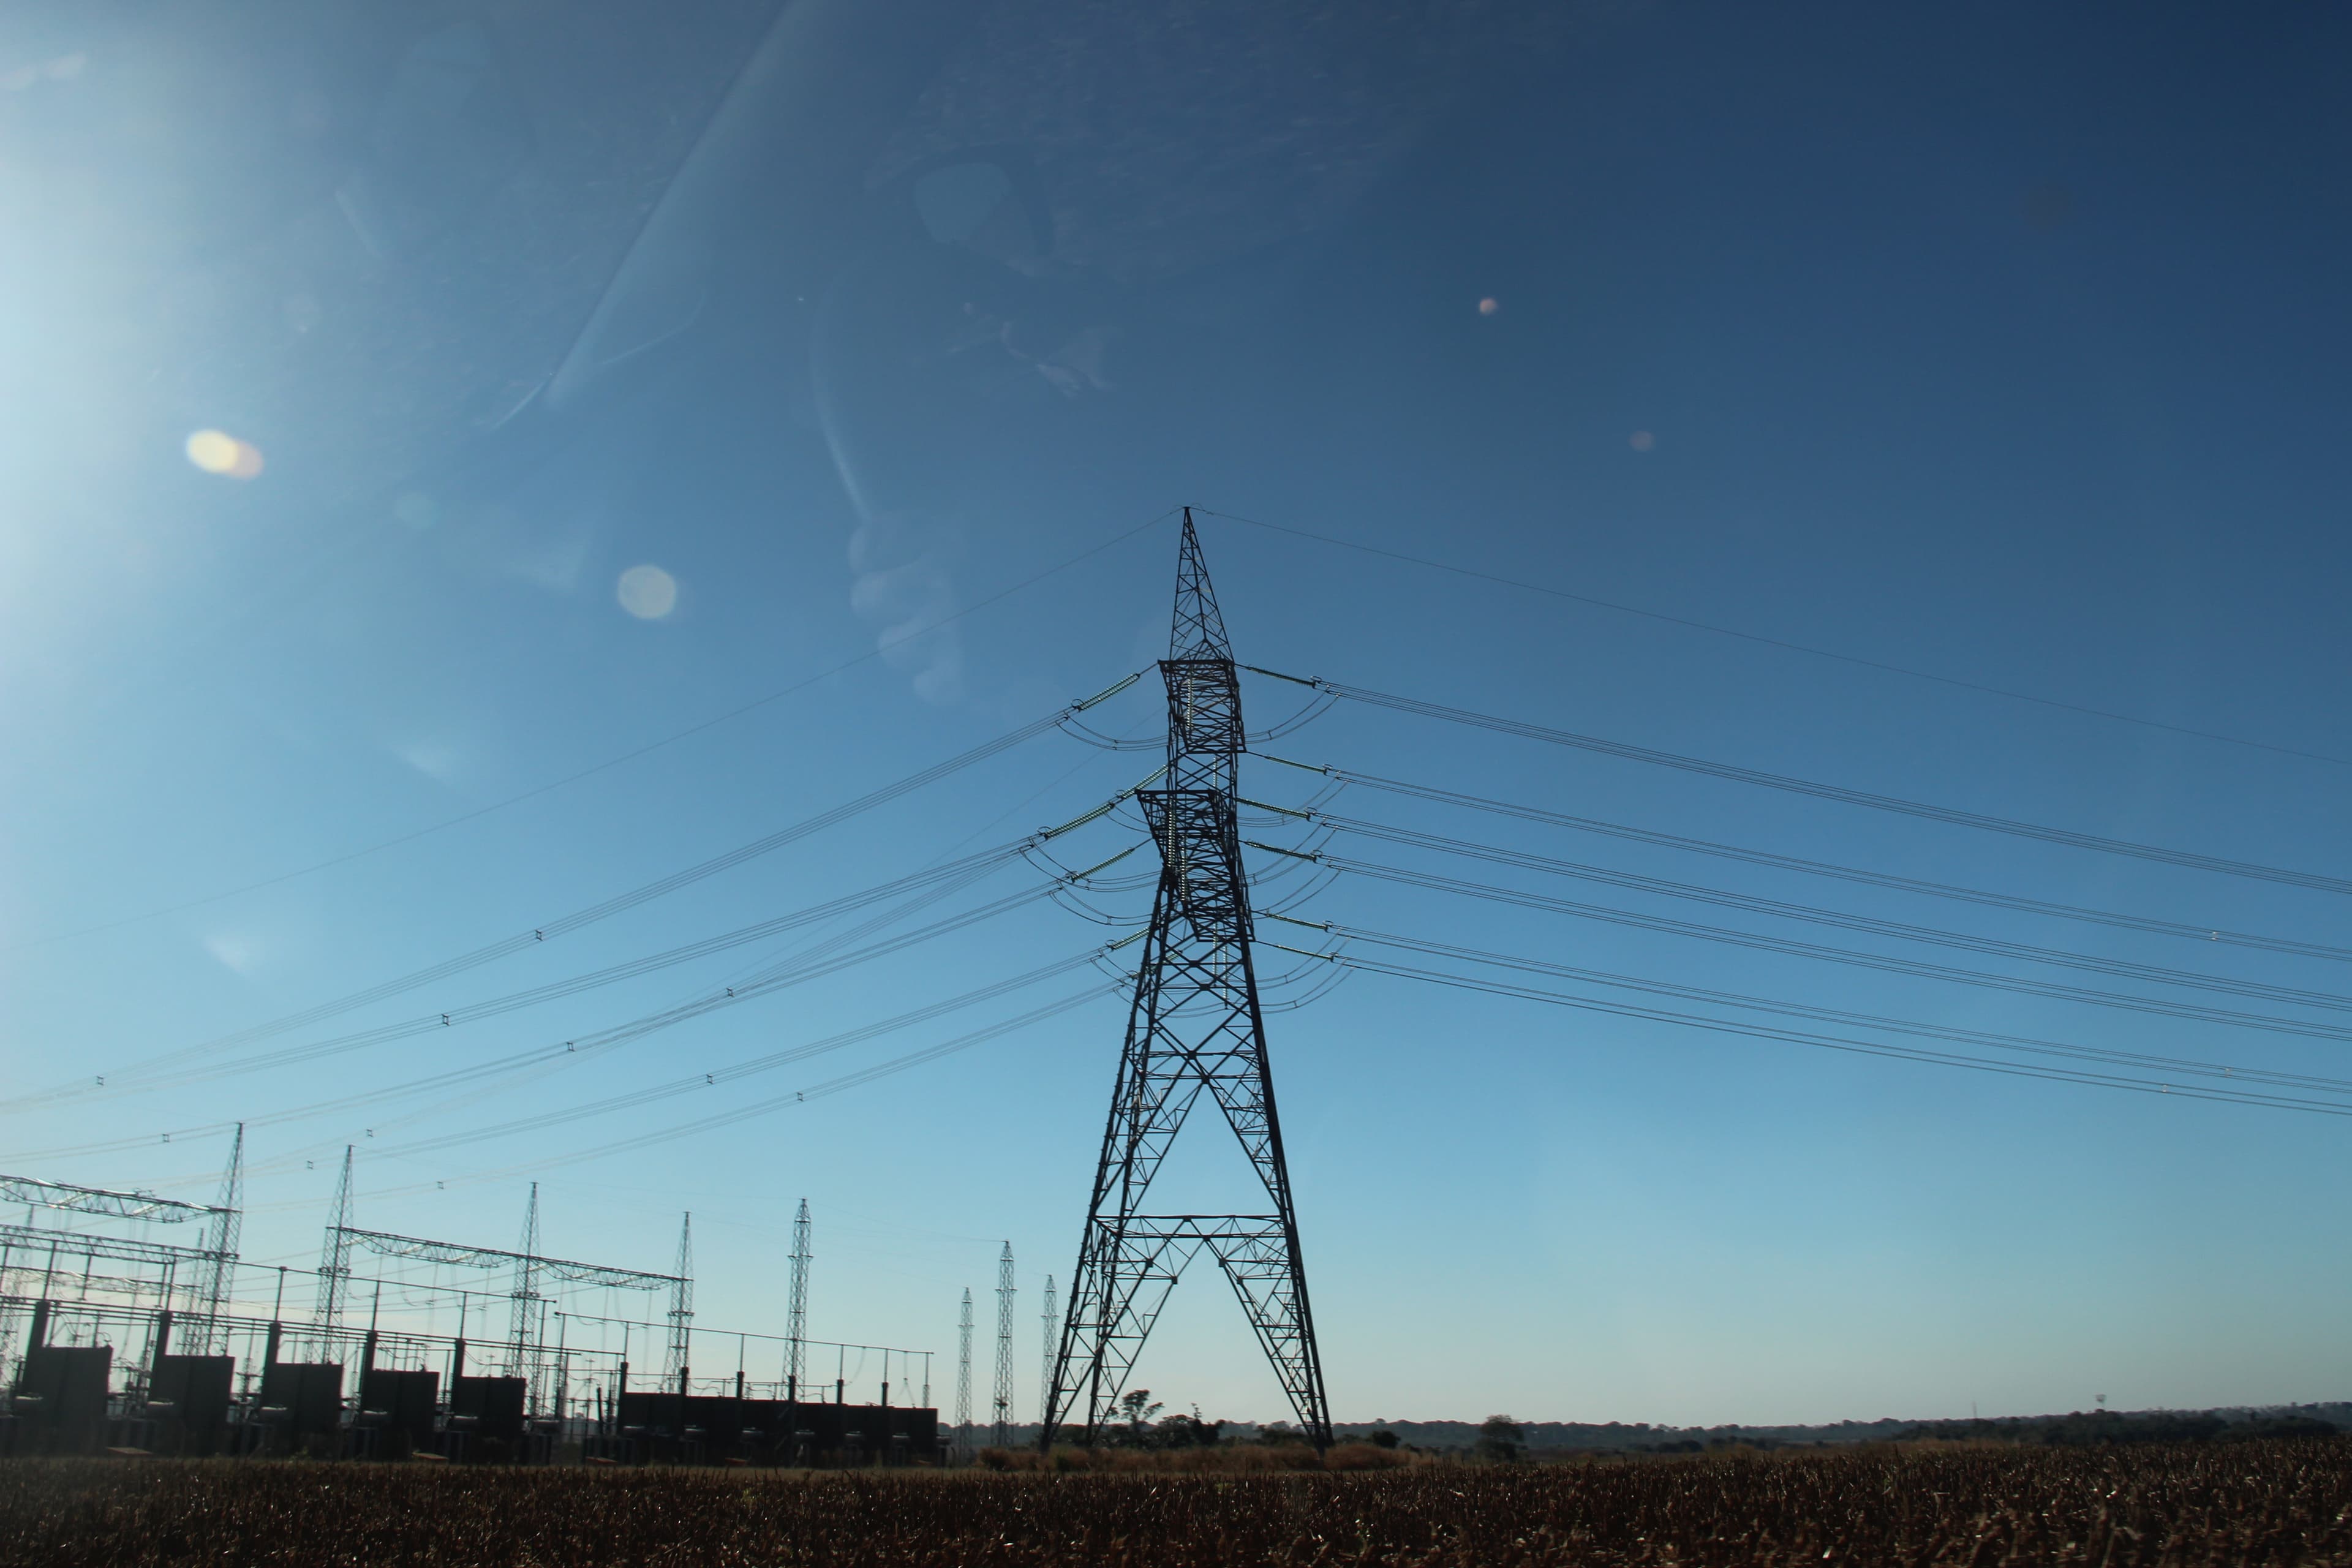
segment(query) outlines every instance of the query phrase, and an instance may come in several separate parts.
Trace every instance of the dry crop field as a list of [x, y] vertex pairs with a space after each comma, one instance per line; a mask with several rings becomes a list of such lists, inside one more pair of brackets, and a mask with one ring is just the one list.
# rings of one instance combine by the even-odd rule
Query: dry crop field
[[1930, 1447], [1490, 1468], [1443, 1465], [1355, 1475], [850, 1474], [466, 1468], [289, 1463], [20, 1461], [0, 1464], [0, 1562], [9, 1565], [269, 1564], [751, 1564], [1217, 1568], [1245, 1564], [2352, 1564], [2352, 1438], [2097, 1449]]

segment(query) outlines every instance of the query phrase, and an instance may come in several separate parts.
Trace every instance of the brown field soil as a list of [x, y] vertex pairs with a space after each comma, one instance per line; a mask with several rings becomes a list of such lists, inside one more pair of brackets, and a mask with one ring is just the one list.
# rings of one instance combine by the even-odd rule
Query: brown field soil
[[415, 1465], [28, 1460], [0, 1463], [0, 1563], [61, 1568], [198, 1563], [246, 1568], [265, 1564], [730, 1565], [1217, 1568], [1253, 1564], [1402, 1564], [1496, 1568], [1524, 1564], [2352, 1564], [2352, 1438], [2083, 1449], [1943, 1447], [1489, 1468], [1438, 1464], [1354, 1474], [887, 1473], [798, 1475], [734, 1470], [499, 1469]]

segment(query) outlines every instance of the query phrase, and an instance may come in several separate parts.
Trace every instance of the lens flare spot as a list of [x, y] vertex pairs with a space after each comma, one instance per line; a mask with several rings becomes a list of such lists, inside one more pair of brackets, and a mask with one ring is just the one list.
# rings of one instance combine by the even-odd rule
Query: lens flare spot
[[1482, 316], [1492, 316], [1497, 313], [1500, 308], [1499, 301], [1495, 297], [1482, 297], [1477, 303], [1476, 309]]
[[264, 470], [263, 455], [252, 445], [215, 429], [204, 429], [188, 436], [184, 449], [192, 464], [205, 472], [239, 479], [252, 479]]
[[1637, 430], [1629, 437], [1629, 445], [1633, 451], [1645, 453], [1653, 450], [1655, 445], [1654, 434], [1647, 430]]
[[641, 564], [625, 570], [618, 579], [616, 596], [621, 607], [630, 615], [644, 619], [662, 618], [674, 609], [677, 595], [677, 584], [668, 573], [653, 564]]

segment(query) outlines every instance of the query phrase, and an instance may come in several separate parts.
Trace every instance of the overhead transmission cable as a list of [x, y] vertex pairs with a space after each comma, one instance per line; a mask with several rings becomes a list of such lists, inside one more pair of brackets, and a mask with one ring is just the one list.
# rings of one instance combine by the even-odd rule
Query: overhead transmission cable
[[[719, 1009], [869, 962], [1053, 896], [1063, 884], [1082, 879], [1086, 872], [1068, 873], [845, 954], [835, 950], [982, 878], [1011, 856], [985, 855], [950, 864], [964, 868], [959, 876], [918, 893], [915, 898], [811, 949], [780, 960], [730, 984], [621, 1025], [564, 1041], [561, 1048], [544, 1047], [499, 1062], [454, 1070], [401, 1087], [400, 1094], [531, 1068], [551, 1069]], [[1092, 809], [1055, 826], [1041, 829], [1013, 846], [1013, 853], [1038, 847], [1094, 821], [1159, 776], [1157, 772]], [[446, 1113], [483, 1097], [478, 1092], [402, 1116], [379, 1125], [394, 1127]], [[281, 1158], [281, 1163], [303, 1156], [299, 1151]]]
[[708, 1089], [722, 1088], [801, 1061], [869, 1041], [1083, 968], [1092, 963], [1094, 949], [1055, 962], [874, 1023], [706, 1072], [698, 1072], [592, 1101], [477, 1128], [394, 1144], [383, 1152], [415, 1154], [535, 1131], [617, 1111], [634, 1110]]
[[1351, 952], [1310, 953], [1273, 942], [1271, 945], [1349, 968], [1455, 988], [1727, 1034], [1994, 1073], [2155, 1094], [2352, 1117], [2352, 1102], [2223, 1088], [2210, 1079], [2308, 1085], [2326, 1093], [2352, 1094], [2352, 1083], [2109, 1051], [1869, 1016], [1621, 976], [1335, 925], [1292, 922], [1349, 940], [1377, 942], [1505, 967], [1566, 975], [1623, 988], [1691, 997], [1753, 1010], [1863, 1023], [1904, 1033], [1999, 1044], [2004, 1048], [2112, 1063], [2175, 1068], [2181, 1077], [2208, 1079], [2203, 1084], [2183, 1084], [2173, 1079], [2141, 1079], [2034, 1063], [2022, 1063], [1679, 1012], [1364, 957]]
[[[926, 873], [940, 869], [959, 858], [969, 847], [1081, 773], [1097, 759], [1087, 755], [952, 843], [920, 869]], [[760, 957], [725, 975], [723, 984], [733, 984], [763, 971], [782, 954], [781, 948]], [[1034, 847], [1069, 828], [1066, 824], [1063, 828], [1044, 830], [1016, 843], [1023, 847]], [[1067, 869], [1055, 865], [1050, 874], [1059, 875]]]
[[2352, 879], [2112, 838], [2070, 829], [1948, 807], [1698, 758], [1399, 695], [1243, 666], [1255, 673], [1315, 688], [1362, 704], [1745, 784], [1949, 824], [2176, 866], [2335, 893], [2352, 893]]
[[[67, 1091], [75, 1099], [108, 1098], [288, 1067], [331, 1056], [455, 1028], [651, 973], [826, 921], [900, 894], [931, 889], [943, 897], [1021, 857], [1025, 838], [822, 903], [667, 950], [517, 992], [352, 1033], [215, 1064], [156, 1074], [110, 1072], [105, 1089]], [[42, 1109], [51, 1097], [0, 1103], [0, 1113]]]
[[[832, 961], [827, 955], [989, 874], [993, 865], [983, 865], [919, 893], [895, 910], [885, 911], [807, 950], [739, 976], [703, 997], [647, 1016], [667, 1017], [685, 1007], [698, 1006], [723, 995], [728, 1004], [805, 980], [831, 975], [849, 966], [883, 956], [1048, 897], [1056, 897], [1067, 885], [1081, 884], [1088, 873], [1056, 870], [1046, 882]], [[1014, 846], [1015, 852], [1043, 853], [1042, 847], [1099, 818], [1159, 776], [1159, 771], [1093, 808], [1057, 826], [1040, 829]], [[409, 1122], [457, 1106], [454, 1101], [399, 1119]], [[571, 1049], [546, 1063], [549, 1068], [569, 1065], [577, 1056]], [[1121, 851], [1101, 865], [1113, 864], [1131, 851]]]
[[137, 1063], [134, 1070], [151, 1069], [295, 1029], [517, 953], [658, 898], [831, 827], [1057, 728], [1063, 718], [1109, 699], [1140, 678], [1138, 671], [1089, 697], [949, 759], [803, 821], [595, 904], [440, 963], [319, 1005]]
[[[121, 928], [303, 878], [410, 843], [553, 792], [719, 726], [883, 657], [897, 643], [892, 641], [707, 719], [563, 776], [425, 826], [287, 872], [164, 907], [11, 944], [0, 952], [9, 952]], [[927, 633], [964, 619], [1159, 525], [1181, 509], [1171, 508], [918, 629]]]
[[1118, 992], [1120, 986], [1115, 982], [1095, 984], [1007, 1019], [890, 1059], [811, 1086], [699, 1119], [528, 1163], [368, 1194], [372, 1197], [436, 1190], [451, 1184], [503, 1180], [521, 1172], [537, 1172], [629, 1152], [707, 1132], [863, 1086], [1030, 1027]]
[[[565, 1041], [559, 1047], [541, 1047], [531, 1060], [516, 1065], [545, 1071], [568, 1063], [566, 1058], [608, 1053], [615, 1047], [780, 990], [833, 974], [1047, 898], [1051, 887], [1037, 887], [1013, 893], [869, 947], [810, 966], [778, 967], [782, 971]], [[446, 1115], [482, 1098], [479, 1090], [376, 1123], [377, 1128], [395, 1127]], [[299, 1148], [268, 1163], [267, 1168], [284, 1168], [316, 1151]], [[458, 1069], [448, 1077], [473, 1076], [472, 1069]], [[317, 1147], [330, 1147], [341, 1141], [331, 1140]]]
[[[1346, 872], [1391, 882], [1633, 928], [1867, 969], [2130, 1011], [2314, 1038], [2352, 1040], [2352, 1027], [2228, 1010], [2169, 999], [2116, 993], [1820, 944], [1592, 904], [1400, 868], [1325, 855], [1315, 858]], [[1251, 847], [1286, 854], [1277, 847], [1255, 844]]]
[[[1159, 776], [1160, 770], [1094, 808], [1059, 826], [1043, 828], [1001, 849], [935, 863], [922, 872], [882, 885], [885, 891], [902, 890], [940, 872], [956, 874], [898, 907], [877, 916], [815, 946], [729, 977], [730, 983], [623, 1026], [623, 1030], [583, 1037], [391, 1086], [292, 1109], [256, 1119], [255, 1125], [282, 1123], [494, 1078], [569, 1067], [610, 1046], [643, 1037], [653, 1030], [637, 1026], [651, 1021], [664, 1028], [713, 1002], [731, 1003], [787, 984], [835, 973], [852, 965], [894, 952], [1050, 894], [1063, 882], [1081, 880], [1086, 875], [1053, 864], [1041, 847], [1095, 820]], [[995, 866], [1024, 851], [1041, 856], [1053, 866], [1050, 881], [975, 910], [971, 910], [818, 967], [817, 961], [842, 945], [895, 921], [906, 914], [988, 874]], [[367, 1128], [364, 1136], [373, 1141], [378, 1129], [395, 1127], [443, 1115], [484, 1098], [479, 1092], [449, 1100]], [[47, 1154], [93, 1153], [151, 1146], [158, 1140], [152, 1135], [34, 1152]], [[297, 1149], [268, 1163], [281, 1167], [347, 1140], [339, 1139], [307, 1149]], [[998, 987], [984, 987], [950, 1005], [982, 999], [1030, 980], [1024, 977]], [[163, 1142], [213, 1130], [175, 1129], [161, 1136]], [[1045, 792], [1040, 789], [1012, 808], [1015, 812]], [[1107, 949], [1081, 956], [1075, 963], [1093, 962]], [[950, 848], [950, 855], [979, 835], [976, 831]], [[863, 1036], [854, 1031], [834, 1043], [847, 1043]], [[1001, 822], [1010, 810], [982, 826], [981, 833]], [[812, 1053], [782, 1052], [779, 1061]], [[1051, 966], [1042, 973], [1059, 973], [1072, 965]], [[1053, 783], [1063, 783], [1077, 770], [1072, 769]], [[708, 1073], [693, 1082], [709, 1082]], [[1124, 858], [1124, 851], [1110, 859]]]
[[2282, 937], [2068, 904], [1841, 865], [1634, 826], [1337, 767], [1298, 763], [1261, 752], [1263, 759], [1321, 773], [1331, 779], [1402, 796], [1612, 837], [1853, 883], [2219, 945], [2352, 963], [2352, 949]]
[[[2273, 984], [1938, 929], [1599, 867], [1364, 820], [1318, 814], [1316, 822], [1337, 832], [1616, 888], [1931, 945], [2194, 989], [2328, 1010], [2352, 1012], [2352, 996]], [[1328, 863], [1347, 869], [1347, 863], [1328, 858]]]
[[[596, 1101], [409, 1145], [378, 1150], [402, 1158], [446, 1146], [519, 1134], [719, 1085], [877, 1036], [1090, 963], [1100, 966], [1110, 952], [1134, 940], [1129, 936], [1030, 973], [885, 1021], [740, 1064]], [[999, 1023], [803, 1089], [690, 1122], [557, 1158], [533, 1161], [527, 1169], [541, 1170], [685, 1137], [870, 1083], [1024, 1028], [1129, 987], [1132, 977], [1112, 971], [1108, 986], [1099, 984]], [[1100, 818], [1160, 776], [1160, 770], [1086, 813], [1023, 841], [1031, 849]], [[1055, 865], [1055, 877], [1044, 887], [998, 902], [1030, 901], [1125, 858], [1132, 850], [1122, 850], [1089, 869], [1070, 871]], [[478, 1173], [466, 1180], [497, 1179], [507, 1172]], [[741, 999], [750, 988], [738, 985], [729, 1001]]]
[[1323, 954], [1327, 958], [1357, 958], [1356, 946], [1369, 944], [1515, 971], [1766, 1013], [2034, 1053], [2179, 1071], [2231, 1080], [2352, 1096], [2352, 1079], [2103, 1047], [1853, 1011], [1606, 971], [1339, 923], [1285, 921], [1321, 931], [1345, 944], [1344, 952]]
[[[852, 952], [802, 954], [771, 965], [753, 977], [596, 1031], [383, 1088], [339, 1097], [273, 1113], [247, 1116], [248, 1126], [275, 1125], [360, 1108], [365, 1105], [467, 1086], [536, 1069], [570, 1066], [675, 1026], [782, 989], [834, 975], [1049, 898], [1054, 889], [1049, 882], [1023, 889]], [[450, 1112], [479, 1098], [478, 1092], [376, 1123], [367, 1133]], [[150, 1137], [36, 1152], [55, 1155], [148, 1146], [157, 1140]], [[316, 1151], [301, 1148], [247, 1167], [254, 1172], [286, 1167]], [[210, 1129], [173, 1130], [182, 1138]], [[319, 1147], [341, 1146], [339, 1138]]]

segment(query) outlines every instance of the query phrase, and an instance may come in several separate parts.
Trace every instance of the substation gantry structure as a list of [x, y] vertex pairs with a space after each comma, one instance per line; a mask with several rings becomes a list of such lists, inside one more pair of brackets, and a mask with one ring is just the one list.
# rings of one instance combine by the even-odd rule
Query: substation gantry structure
[[508, 1375], [526, 1379], [532, 1409], [547, 1398], [551, 1358], [545, 1329], [551, 1286], [565, 1284], [667, 1295], [671, 1303], [667, 1317], [670, 1332], [664, 1378], [685, 1389], [692, 1314], [690, 1215], [681, 1235], [678, 1271], [663, 1274], [547, 1257], [540, 1250], [538, 1187], [531, 1184], [520, 1250], [512, 1251], [375, 1231], [351, 1225], [351, 1152], [349, 1149], [323, 1243], [317, 1323], [334, 1331], [352, 1307], [352, 1257], [355, 1251], [444, 1267], [511, 1275], [510, 1314], [503, 1357]]
[[[1136, 975], [1131, 1009], [1040, 1436], [1049, 1450], [1060, 1424], [1081, 1427], [1089, 1446], [1117, 1417], [1118, 1402], [1155, 1320], [1188, 1263], [1205, 1251], [1230, 1281], [1305, 1435], [1321, 1450], [1331, 1441], [1329, 1415], [1268, 1060], [1252, 944], [1254, 931], [1236, 815], [1238, 757], [1246, 747], [1237, 671], [1188, 507], [1183, 518], [1170, 657], [1160, 663], [1168, 696], [1167, 767], [1159, 786], [1135, 793], [1162, 864]], [[1204, 1091], [1234, 1131], [1265, 1188], [1267, 1212], [1243, 1215], [1155, 1214], [1145, 1206], [1155, 1173]]]
[[[153, 1308], [183, 1321], [182, 1342], [201, 1352], [212, 1349], [229, 1291], [239, 1244], [242, 1133], [240, 1127], [221, 1205], [187, 1204], [146, 1194], [74, 1185], [16, 1175], [0, 1175], [0, 1205], [25, 1205], [28, 1217], [24, 1223], [0, 1223], [0, 1318], [20, 1299], [35, 1310], [37, 1340], [56, 1298], [77, 1303], [101, 1301], [142, 1310], [152, 1297]], [[28, 1215], [39, 1210], [89, 1220], [197, 1226], [194, 1245], [167, 1243], [99, 1231], [36, 1226]], [[101, 1262], [128, 1266], [121, 1273], [100, 1272]]]

